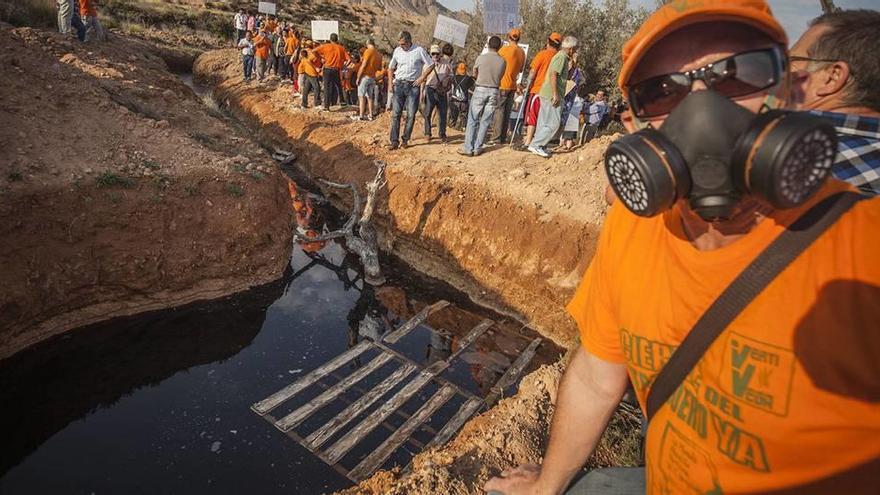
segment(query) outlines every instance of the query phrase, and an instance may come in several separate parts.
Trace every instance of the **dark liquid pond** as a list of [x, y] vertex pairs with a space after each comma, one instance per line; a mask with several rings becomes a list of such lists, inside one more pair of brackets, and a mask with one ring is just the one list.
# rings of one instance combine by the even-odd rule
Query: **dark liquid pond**
[[[228, 298], [114, 321], [76, 330], [27, 350], [0, 363], [3, 439], [0, 451], [0, 493], [150, 493], [324, 493], [350, 486], [351, 482], [251, 410], [250, 406], [351, 347], [365, 336], [377, 337], [406, 320], [425, 306], [443, 298], [457, 303], [436, 313], [393, 347], [417, 362], [426, 364], [450, 355], [457, 340], [486, 316], [499, 322], [457, 359], [443, 377], [482, 397], [518, 353], [527, 346], [534, 334], [499, 316], [471, 306], [441, 283], [427, 280], [403, 269], [391, 270], [388, 284], [375, 290], [360, 281], [358, 261], [333, 242], [315, 255], [296, 248], [284, 279]], [[393, 415], [342, 461], [349, 470], [405, 419]], [[463, 402], [454, 398], [437, 412], [413, 437], [425, 444]], [[344, 408], [344, 403], [319, 412], [296, 429], [305, 435]], [[545, 341], [526, 372], [557, 357], [557, 349]], [[406, 443], [384, 465], [405, 464], [418, 449]], [[437, 389], [429, 385], [402, 408], [410, 414]], [[314, 386], [278, 411], [289, 411], [323, 390]], [[330, 386], [360, 364], [360, 360], [321, 380]], [[390, 371], [382, 368], [363, 382], [369, 388]], [[349, 401], [357, 397], [355, 390], [345, 393]]]

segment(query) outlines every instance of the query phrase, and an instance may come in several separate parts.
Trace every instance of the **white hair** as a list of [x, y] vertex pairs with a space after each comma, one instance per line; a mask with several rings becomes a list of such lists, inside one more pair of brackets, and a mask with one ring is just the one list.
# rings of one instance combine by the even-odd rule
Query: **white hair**
[[566, 36], [563, 40], [561, 46], [562, 49], [565, 49], [575, 47], [578, 45], [578, 40], [576, 37], [572, 36]]

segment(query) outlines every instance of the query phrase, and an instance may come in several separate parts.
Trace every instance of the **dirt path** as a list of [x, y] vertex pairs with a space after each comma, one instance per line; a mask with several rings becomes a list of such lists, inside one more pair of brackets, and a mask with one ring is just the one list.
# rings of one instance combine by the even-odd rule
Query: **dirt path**
[[219, 118], [209, 115], [204, 106], [168, 69], [147, 43], [116, 35], [108, 44], [84, 45], [47, 31], [1, 26], [0, 31], [0, 61], [5, 69], [0, 75], [0, 265], [5, 268], [0, 284], [0, 359], [54, 334], [96, 321], [233, 293], [279, 277], [290, 252], [290, 217], [286, 181], [266, 154]]
[[[420, 271], [445, 280], [469, 294], [475, 301], [517, 315], [563, 345], [574, 343], [576, 331], [563, 308], [573, 292], [593, 252], [605, 208], [603, 196], [605, 181], [600, 159], [611, 137], [603, 137], [579, 151], [558, 155], [548, 160], [500, 146], [474, 159], [455, 154], [462, 136], [453, 130], [451, 144], [427, 143], [422, 137], [422, 122], [417, 122], [411, 148], [390, 152], [384, 149], [390, 116], [386, 113], [374, 122], [352, 122], [348, 113], [293, 109], [289, 85], [244, 83], [241, 77], [237, 53], [231, 49], [204, 53], [195, 63], [195, 76], [213, 84], [218, 101], [251, 127], [259, 141], [292, 148], [301, 156], [296, 164], [310, 176], [363, 184], [373, 172], [374, 158], [388, 162], [389, 188], [380, 202], [378, 225], [384, 248], [398, 255]], [[346, 198], [335, 198], [337, 205], [345, 207]]]

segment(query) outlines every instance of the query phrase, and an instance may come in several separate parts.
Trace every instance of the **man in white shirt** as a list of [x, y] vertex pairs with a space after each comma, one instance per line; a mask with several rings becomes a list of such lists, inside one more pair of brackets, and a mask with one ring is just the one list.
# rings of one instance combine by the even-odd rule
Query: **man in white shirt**
[[237, 13], [234, 18], [234, 26], [236, 30], [236, 41], [240, 41], [244, 37], [247, 30], [247, 23], [248, 17], [243, 8]]
[[[406, 31], [402, 31], [399, 36], [399, 45], [394, 51], [389, 65], [389, 69], [393, 83], [392, 108], [392, 122], [390, 137], [389, 149], [393, 150], [401, 146], [406, 148], [412, 132], [418, 107], [419, 93], [419, 86], [414, 83], [421, 75], [425, 65], [434, 63], [427, 53], [421, 46], [413, 44], [411, 34]], [[402, 140], [400, 134], [400, 121], [404, 105], [406, 105], [407, 118]]]

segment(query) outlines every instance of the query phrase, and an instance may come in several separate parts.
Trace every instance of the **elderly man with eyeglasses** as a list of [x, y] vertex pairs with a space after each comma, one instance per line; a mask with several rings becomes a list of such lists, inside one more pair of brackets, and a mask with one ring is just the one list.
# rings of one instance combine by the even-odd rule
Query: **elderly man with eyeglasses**
[[[580, 348], [574, 351], [557, 391], [548, 444], [542, 463], [505, 470], [484, 485], [492, 495], [580, 494], [584, 495], [768, 493], [875, 493], [880, 483], [880, 349], [880, 259], [875, 253], [880, 241], [880, 199], [863, 197], [843, 182], [827, 179], [836, 151], [835, 129], [816, 114], [784, 110], [790, 100], [786, 34], [763, 0], [717, 0], [668, 3], [656, 11], [624, 46], [618, 82], [631, 107], [623, 120], [629, 132], [612, 143], [605, 154], [605, 169], [618, 197], [606, 215], [595, 253], [568, 308], [580, 331]], [[597, 445], [630, 381], [646, 418], [645, 468], [595, 469], [569, 487]]]
[[845, 10], [822, 15], [812, 21], [810, 27], [791, 49], [791, 68], [795, 75], [793, 83], [798, 97], [794, 108], [814, 111], [833, 122], [838, 132], [839, 152], [832, 171], [835, 176], [856, 186], [865, 194], [874, 196], [880, 194], [880, 65], [877, 51], [880, 28], [880, 12], [873, 10]]

